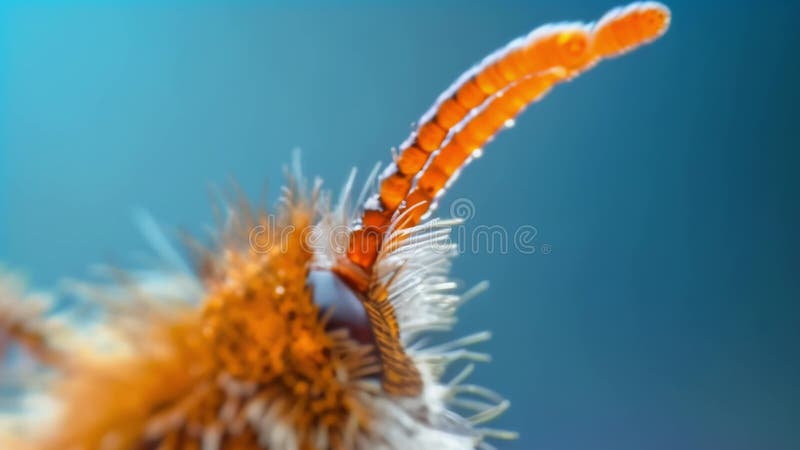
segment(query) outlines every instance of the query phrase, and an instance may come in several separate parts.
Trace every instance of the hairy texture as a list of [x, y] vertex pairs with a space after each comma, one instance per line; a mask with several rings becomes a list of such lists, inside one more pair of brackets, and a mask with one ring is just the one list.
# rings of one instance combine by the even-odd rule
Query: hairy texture
[[[301, 230], [309, 226], [316, 213], [308, 203], [286, 203], [277, 224], [255, 220], [244, 206], [232, 212], [220, 238], [221, 247], [207, 250], [206, 277], [201, 280], [205, 293], [199, 304], [156, 297], [142, 290], [132, 274], [124, 275], [115, 288], [87, 287], [83, 291], [113, 312], [104, 318], [109, 327], [97, 337], [113, 336], [113, 342], [98, 342], [90, 351], [76, 352], [58, 368], [63, 372], [51, 389], [65, 420], [41, 439], [40, 449], [82, 448], [107, 450], [141, 448], [167, 449], [346, 448], [352, 448], [356, 432], [370, 428], [368, 409], [360, 398], [359, 380], [377, 373], [370, 347], [353, 342], [345, 332], [329, 332], [306, 282], [313, 254], [302, 245], [302, 233], [271, 233], [289, 228]], [[251, 248], [245, 236], [257, 225], [277, 227], [266, 234], [289, 237], [264, 254]]]
[[[489, 389], [467, 383], [475, 362], [488, 361], [488, 355], [468, 349], [490, 337], [485, 331], [433, 346], [427, 338], [433, 333], [451, 331], [459, 308], [487, 285], [460, 294], [449, 275], [457, 247], [448, 239], [458, 220], [422, 219], [476, 149], [484, 144], [509, 120], [559, 82], [571, 78], [606, 57], [618, 55], [662, 34], [669, 20], [667, 9], [649, 1], [611, 11], [594, 25], [570, 24], [543, 27], [502, 49], [465, 74], [438, 100], [374, 189], [377, 166], [358, 199], [352, 203], [353, 172], [334, 207], [318, 181], [309, 192], [297, 163], [275, 214], [250, 206], [240, 194], [228, 196], [218, 204], [218, 223], [209, 246], [187, 238], [196, 265], [193, 272], [149, 218], [142, 220], [143, 229], [162, 259], [152, 271], [107, 270], [108, 281], [101, 283], [66, 282], [74, 301], [52, 308], [48, 295], [28, 293], [19, 277], [0, 273], [0, 448], [23, 450], [388, 450], [421, 449], [450, 450], [490, 448], [486, 440], [515, 438], [514, 433], [481, 427], [509, 408], [509, 402]], [[453, 378], [444, 378], [454, 363], [463, 365]]]
[[[410, 348], [407, 364], [420, 374], [420, 394], [405, 399], [388, 395], [377, 380], [382, 368], [372, 344], [352, 340], [346, 328], [330, 327], [329, 313], [313, 302], [315, 285], [309, 281], [309, 270], [330, 270], [332, 248], [308, 246], [303, 230], [314, 224], [330, 227], [351, 221], [353, 215], [328, 207], [327, 194], [316, 189], [308, 197], [300, 187], [289, 188], [274, 221], [264, 211], [255, 216], [244, 202], [222, 204], [226, 212], [216, 245], [206, 248], [193, 244], [201, 277], [168, 268], [158, 273], [112, 271], [113, 281], [103, 284], [69, 283], [71, 291], [86, 302], [59, 319], [72, 324], [72, 333], [58, 333], [60, 357], [55, 364], [42, 364], [46, 379], [41, 386], [26, 388], [28, 400], [40, 396], [48, 400], [32, 412], [56, 408], [50, 419], [33, 413], [25, 424], [21, 410], [3, 437], [11, 448], [31, 450], [79, 449], [84, 450], [201, 450], [430, 448], [463, 449], [482, 445], [486, 437], [512, 437], [507, 433], [480, 429], [475, 426], [501, 413], [509, 404], [491, 391], [463, 384], [471, 366], [450, 382], [440, 380], [449, 364], [463, 360], [484, 360], [488, 357], [461, 348], [489, 338], [483, 333], [436, 347], [413, 344], [422, 334], [449, 329], [463, 297], [451, 292], [455, 285], [446, 279], [454, 249], [445, 239], [455, 221], [434, 221], [390, 236], [376, 266], [381, 270], [371, 290], [381, 293], [381, 302], [397, 311], [397, 343]], [[0, 309], [9, 318], [24, 296], [21, 284], [4, 283], [10, 293]], [[45, 323], [45, 308], [26, 309], [25, 324]], [[271, 241], [255, 246], [247, 236], [257, 229]], [[44, 343], [57, 335], [42, 331]], [[460, 415], [462, 408], [475, 414]]]
[[7, 355], [13, 343], [19, 345], [36, 358], [42, 361], [55, 362], [59, 356], [53, 348], [53, 343], [48, 341], [48, 335], [55, 334], [54, 325], [43, 318], [51, 308], [52, 300], [51, 295], [40, 293], [29, 294], [25, 292], [25, 284], [23, 279], [17, 275], [5, 272], [0, 268], [0, 363]]

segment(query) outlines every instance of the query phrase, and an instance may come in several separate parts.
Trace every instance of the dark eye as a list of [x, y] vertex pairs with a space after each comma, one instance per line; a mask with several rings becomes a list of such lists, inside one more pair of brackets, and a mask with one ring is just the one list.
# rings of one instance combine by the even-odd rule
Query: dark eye
[[314, 302], [319, 306], [323, 314], [331, 315], [327, 326], [328, 330], [345, 329], [349, 330], [350, 336], [357, 341], [363, 343], [373, 343], [374, 339], [368, 318], [360, 300], [357, 296], [347, 285], [331, 272], [326, 270], [314, 270], [309, 273], [308, 282], [312, 289]]

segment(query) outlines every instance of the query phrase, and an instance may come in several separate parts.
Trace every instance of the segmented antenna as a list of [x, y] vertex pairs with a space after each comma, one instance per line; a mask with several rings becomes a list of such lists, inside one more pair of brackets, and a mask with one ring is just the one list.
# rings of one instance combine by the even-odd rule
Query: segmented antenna
[[[611, 10], [594, 24], [572, 23], [542, 26], [493, 53], [465, 73], [439, 97], [435, 103], [422, 117], [417, 128], [400, 147], [395, 161], [386, 168], [380, 178], [379, 191], [365, 202], [361, 219], [352, 232], [346, 256], [333, 269], [356, 291], [367, 297], [374, 264], [388, 230], [396, 230], [414, 226], [434, 208], [437, 200], [462, 169], [479, 150], [528, 106], [542, 98], [555, 84], [573, 78], [605, 58], [617, 56], [655, 39], [666, 31], [670, 18], [669, 10], [657, 2], [643, 2]], [[403, 361], [404, 353], [387, 344], [379, 346], [384, 364], [384, 387], [400, 394], [414, 393], [414, 386], [420, 386], [419, 374], [397, 373], [394, 368]], [[387, 331], [396, 320], [391, 305], [387, 303], [378, 308], [371, 304], [368, 310], [376, 339], [384, 344], [398, 338]]]
[[573, 78], [605, 58], [617, 56], [655, 39], [665, 32], [669, 22], [669, 11], [665, 6], [651, 1], [609, 11], [595, 24], [571, 24], [545, 25], [500, 49], [466, 72], [438, 98], [436, 102], [422, 117], [417, 128], [400, 147], [398, 157], [381, 174], [379, 192], [366, 202], [359, 227], [353, 233], [347, 256], [351, 262], [369, 272], [379, 250], [382, 236], [394, 218], [413, 207], [413, 211], [404, 218], [403, 227], [413, 226], [429, 211], [445, 186], [469, 160], [475, 151], [482, 148], [508, 121], [512, 120], [526, 107], [546, 94], [556, 83]]

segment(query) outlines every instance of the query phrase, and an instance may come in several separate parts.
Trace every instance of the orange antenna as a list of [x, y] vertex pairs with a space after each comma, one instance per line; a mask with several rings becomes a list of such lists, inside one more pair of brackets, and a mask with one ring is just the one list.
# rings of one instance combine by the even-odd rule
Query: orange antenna
[[401, 225], [410, 227], [419, 222], [422, 216], [435, 206], [435, 199], [442, 194], [447, 184], [456, 178], [459, 170], [469, 162], [473, 154], [478, 151], [525, 108], [543, 97], [556, 83], [573, 77], [590, 68], [603, 58], [616, 56], [654, 39], [665, 31], [669, 16], [667, 10], [658, 4], [645, 3], [614, 10], [606, 14], [597, 24], [574, 29], [570, 26], [556, 27], [555, 41], [565, 47], [560, 55], [569, 55], [565, 60], [573, 63], [557, 65], [549, 70], [526, 75], [495, 94], [457, 127], [444, 147], [435, 153], [426, 167], [416, 178], [416, 184], [405, 198], [405, 203], [399, 210], [401, 214], [408, 210], [408, 219]]
[[421, 386], [418, 371], [409, 364], [396, 332], [396, 320], [392, 306], [384, 296], [371, 296], [372, 270], [387, 231], [415, 226], [433, 207], [445, 189], [478, 151], [530, 104], [539, 100], [557, 83], [573, 78], [605, 58], [616, 56], [656, 39], [666, 31], [670, 18], [669, 9], [654, 2], [643, 2], [612, 10], [594, 24], [573, 23], [543, 26], [492, 54], [458, 78], [422, 117], [418, 127], [400, 147], [398, 155], [382, 174], [378, 192], [365, 202], [361, 221], [351, 233], [347, 254], [333, 270], [361, 295], [371, 323], [383, 364], [384, 389], [402, 395], [413, 395]]
[[374, 237], [386, 230], [394, 214], [407, 198], [417, 176], [426, 165], [432, 154], [439, 150], [453, 130], [480, 107], [485, 101], [526, 76], [560, 66], [575, 67], [584, 64], [582, 59], [588, 44], [588, 35], [581, 25], [559, 27], [544, 26], [496, 51], [465, 73], [442, 94], [434, 105], [423, 115], [417, 128], [400, 147], [398, 155], [394, 162], [388, 166], [381, 176], [379, 192], [368, 201], [362, 216], [362, 231], [354, 234], [355, 244], [350, 246], [359, 250], [350, 252], [348, 256], [353, 263], [366, 270], [375, 261], [379, 240]]
[[396, 213], [415, 207], [403, 226], [413, 226], [430, 210], [437, 195], [469, 160], [472, 154], [490, 140], [507, 122], [515, 117], [529, 104], [538, 100], [560, 81], [572, 78], [604, 58], [616, 56], [653, 40], [663, 34], [669, 24], [669, 10], [660, 3], [646, 2], [615, 9], [605, 14], [595, 25], [575, 24], [546, 25], [496, 51], [464, 74], [440, 96], [434, 105], [422, 116], [419, 126], [400, 147], [398, 155], [381, 175], [379, 192], [366, 202], [359, 228], [353, 232], [347, 256], [350, 261], [368, 273], [379, 251], [382, 237]]

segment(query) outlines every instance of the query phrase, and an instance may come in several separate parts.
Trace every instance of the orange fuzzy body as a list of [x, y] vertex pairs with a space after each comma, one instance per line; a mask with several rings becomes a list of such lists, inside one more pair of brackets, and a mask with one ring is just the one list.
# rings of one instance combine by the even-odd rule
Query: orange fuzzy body
[[[366, 430], [370, 422], [351, 385], [378, 372], [370, 345], [358, 345], [344, 334], [330, 332], [306, 282], [312, 254], [301, 244], [301, 233], [294, 233], [265, 253], [241, 246], [221, 247], [218, 259], [210, 262], [214, 275], [204, 281], [209, 292], [200, 309], [175, 306], [154, 315], [126, 336], [132, 349], [103, 355], [73, 355], [66, 364], [64, 377], [55, 385], [55, 394], [64, 406], [70, 425], [58, 427], [52, 435], [43, 435], [36, 449], [83, 449], [122, 450], [143, 448], [163, 450], [200, 449], [204, 440], [216, 440], [225, 449], [267, 449], [257, 438], [259, 427], [248, 418], [253, 409], [277, 408], [281, 422], [298, 433], [300, 449], [315, 448], [313, 430], [326, 429], [330, 448], [345, 449], [345, 426]], [[304, 206], [293, 206], [284, 213], [290, 220], [280, 227], [307, 228], [312, 213]], [[247, 227], [229, 232], [230, 239], [256, 225], [249, 220]]]

